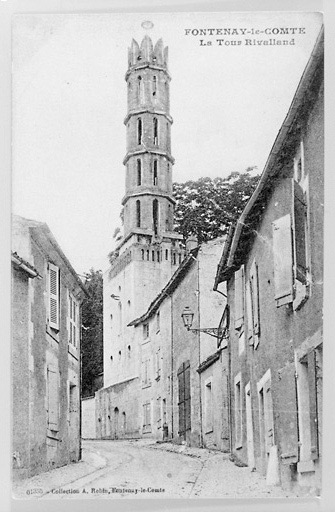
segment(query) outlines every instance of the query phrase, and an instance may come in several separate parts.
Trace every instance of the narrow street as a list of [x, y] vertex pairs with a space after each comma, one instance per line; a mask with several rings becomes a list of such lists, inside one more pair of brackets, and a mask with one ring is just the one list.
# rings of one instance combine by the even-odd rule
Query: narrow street
[[265, 480], [262, 476], [246, 467], [236, 467], [226, 454], [209, 450], [169, 444], [171, 443], [158, 444], [151, 440], [113, 441], [83, 441], [83, 461], [50, 471], [18, 483], [13, 486], [13, 494], [19, 498], [57, 499], [136, 498], [237, 498], [293, 497], [296, 495], [284, 491], [279, 487], [267, 486]]

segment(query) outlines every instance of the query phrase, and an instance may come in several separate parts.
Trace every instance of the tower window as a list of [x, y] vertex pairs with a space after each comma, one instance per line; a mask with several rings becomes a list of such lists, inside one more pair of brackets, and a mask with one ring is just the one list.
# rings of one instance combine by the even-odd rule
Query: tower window
[[137, 123], [137, 140], [138, 144], [142, 144], [142, 122], [141, 118], [138, 118]]
[[160, 262], [160, 253], [161, 252], [157, 251], [157, 261]]
[[138, 76], [138, 98], [140, 102], [140, 103], [144, 103], [144, 83], [141, 76]]
[[168, 249], [166, 249], [165, 252], [165, 259], [168, 260]]
[[153, 165], [153, 184], [154, 186], [158, 185], [158, 164], [157, 159], [155, 159]]
[[158, 121], [156, 117], [154, 118], [153, 119], [153, 139], [154, 145], [158, 145]]
[[147, 250], [147, 261], [149, 261], [149, 250]]
[[175, 266], [176, 262], [176, 253], [173, 253], [173, 263]]
[[152, 254], [152, 261], [155, 261], [155, 252], [153, 249]]
[[155, 235], [157, 235], [158, 231], [158, 200], [156, 199], [154, 199], [153, 204], [153, 227]]
[[141, 161], [139, 158], [137, 161], [137, 185], [140, 186], [141, 184]]
[[142, 248], [141, 252], [142, 260], [144, 260], [144, 251]]
[[136, 203], [136, 226], [139, 227], [141, 226], [141, 205], [140, 200], [137, 200]]
[[153, 76], [153, 96], [156, 96], [157, 88], [157, 77], [155, 76]]

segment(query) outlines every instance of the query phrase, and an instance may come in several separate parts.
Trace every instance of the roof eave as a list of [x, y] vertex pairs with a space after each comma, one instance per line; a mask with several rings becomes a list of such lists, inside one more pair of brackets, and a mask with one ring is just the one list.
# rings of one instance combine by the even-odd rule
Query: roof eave
[[234, 270], [234, 259], [240, 238], [248, 216], [254, 207], [268, 180], [271, 175], [275, 161], [285, 141], [286, 136], [296, 116], [297, 111], [302, 101], [312, 77], [318, 65], [319, 60], [323, 53], [323, 44], [324, 30], [322, 26], [311, 55], [299, 83], [288, 112], [275, 140], [264, 168], [263, 172], [255, 190], [245, 207], [237, 223], [230, 248], [226, 254], [227, 261], [224, 267], [221, 267], [220, 272], [215, 281], [214, 289], [217, 289], [218, 284], [228, 278]]

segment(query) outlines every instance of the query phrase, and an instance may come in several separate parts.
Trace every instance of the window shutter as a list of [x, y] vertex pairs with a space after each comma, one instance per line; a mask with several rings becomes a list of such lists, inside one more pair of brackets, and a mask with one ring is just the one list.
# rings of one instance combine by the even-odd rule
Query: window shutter
[[246, 283], [246, 300], [247, 320], [247, 324], [248, 326], [247, 333], [249, 344], [249, 345], [253, 345], [254, 341], [253, 336], [253, 316], [252, 303], [251, 284], [248, 279]]
[[73, 343], [75, 348], [77, 348], [77, 341], [78, 331], [77, 327], [78, 321], [78, 306], [74, 301], [73, 303]]
[[279, 430], [280, 446], [280, 457], [283, 464], [290, 464], [298, 461], [298, 435], [297, 412], [297, 397], [296, 390], [295, 367], [295, 363], [291, 363], [279, 371], [279, 391], [277, 395], [279, 416], [279, 422], [278, 426]]
[[59, 330], [59, 268], [53, 264], [49, 263], [49, 323], [50, 327], [55, 328], [53, 329]]
[[301, 283], [305, 284], [306, 282], [307, 265], [306, 242], [306, 228], [307, 206], [305, 195], [300, 185], [294, 180], [294, 227], [295, 249], [295, 276]]
[[317, 403], [316, 380], [316, 353], [314, 349], [313, 351], [308, 354], [308, 375], [309, 397], [310, 421], [311, 443], [311, 459], [314, 460], [319, 457], [318, 442], [318, 426]]
[[273, 410], [272, 395], [271, 388], [271, 384], [269, 380], [264, 386], [264, 398], [266, 421], [265, 425], [266, 431], [265, 433], [266, 437], [266, 450], [269, 454], [271, 448], [274, 444], [274, 433]]
[[68, 310], [67, 321], [68, 340], [69, 343], [72, 343], [72, 326], [71, 319], [72, 311], [72, 307], [71, 300], [72, 302], [71, 296], [69, 290], [68, 292], [68, 305], [67, 312]]
[[292, 302], [293, 298], [293, 264], [292, 241], [291, 216], [288, 214], [273, 222], [273, 242], [274, 264], [274, 274], [275, 296], [277, 307]]
[[49, 365], [47, 369], [47, 374], [48, 396], [48, 423], [49, 429], [55, 431], [59, 430], [58, 420], [59, 422], [59, 416], [58, 381], [58, 370], [53, 367]]
[[251, 267], [251, 276], [250, 274], [252, 304], [253, 318], [253, 331], [256, 336], [260, 334], [259, 301], [259, 289], [258, 272], [258, 268], [256, 262], [254, 261]]
[[239, 329], [242, 327], [244, 318], [244, 266], [241, 266], [239, 270], [235, 272], [235, 329]]

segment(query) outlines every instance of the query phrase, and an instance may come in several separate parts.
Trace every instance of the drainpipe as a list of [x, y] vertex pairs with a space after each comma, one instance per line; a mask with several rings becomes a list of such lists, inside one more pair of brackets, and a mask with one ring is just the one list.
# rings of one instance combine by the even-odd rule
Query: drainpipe
[[[203, 448], [203, 424], [202, 405], [202, 401], [201, 372], [199, 372], [199, 398], [200, 420], [200, 444]], [[198, 306], [198, 325], [200, 330], [201, 321], [200, 314], [200, 275], [199, 254], [197, 257], [197, 284], [198, 292], [197, 296]], [[201, 347], [200, 343], [201, 339], [200, 338], [201, 334], [199, 330], [198, 335], [198, 364], [200, 367], [201, 361]]]
[[[229, 452], [232, 453], [232, 445], [233, 447], [232, 438], [232, 420], [231, 422], [232, 415], [231, 406], [232, 402], [231, 391], [231, 338], [229, 333], [227, 341], [228, 363], [227, 386], [228, 411], [227, 409], [228, 417], [229, 440]], [[228, 305], [228, 296], [224, 294], [214, 287], [214, 290], [224, 296], [227, 300]], [[230, 330], [230, 326], [229, 324], [228, 330]]]
[[232, 445], [233, 447], [232, 438], [232, 419], [231, 421], [232, 415], [231, 406], [232, 402], [231, 391], [231, 340], [230, 335], [229, 333], [227, 342], [228, 354], [228, 370], [227, 381], [228, 403], [228, 417], [229, 439], [229, 450], [231, 454], [232, 452]]
[[170, 379], [171, 395], [171, 436], [173, 439], [174, 429], [174, 396], [173, 377], [173, 373], [174, 369], [173, 362], [174, 337], [173, 326], [173, 299], [172, 295], [170, 295], [171, 307], [171, 375]]
[[[83, 459], [82, 458], [82, 359], [81, 355], [82, 347], [82, 327], [81, 327], [79, 331], [80, 333], [80, 340], [79, 361], [79, 371], [80, 375], [79, 376], [79, 460]], [[81, 308], [80, 309], [80, 326], [82, 326], [82, 313]], [[82, 307], [82, 302], [81, 305]]]

